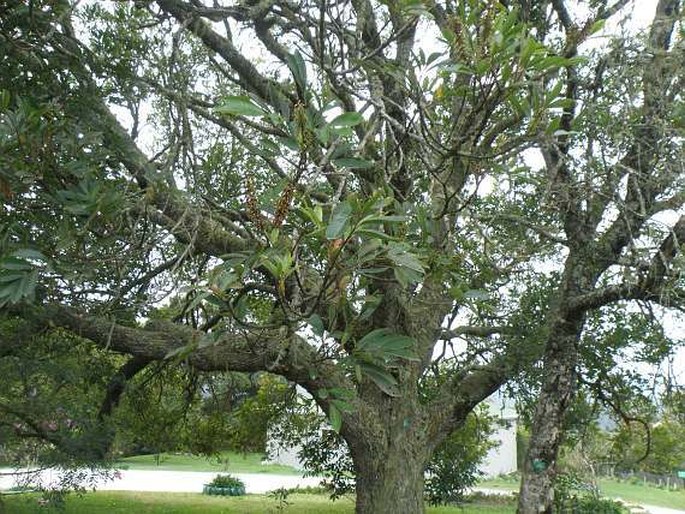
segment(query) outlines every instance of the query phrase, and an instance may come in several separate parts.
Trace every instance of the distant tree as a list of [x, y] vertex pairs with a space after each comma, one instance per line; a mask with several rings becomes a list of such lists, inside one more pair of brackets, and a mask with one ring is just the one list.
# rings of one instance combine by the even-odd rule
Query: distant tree
[[650, 418], [637, 418], [621, 425], [610, 437], [611, 451], [610, 455], [617, 469], [624, 471], [643, 471], [657, 474], [670, 475], [682, 468], [685, 463], [685, 441], [682, 436], [685, 430], [685, 426], [667, 412]]
[[673, 407], [674, 401], [677, 405], [677, 390], [656, 395], [642, 385], [625, 383], [620, 388], [614, 377], [614, 384], [605, 384], [600, 393], [600, 398], [590, 402], [589, 390], [583, 386], [582, 393], [576, 397], [571, 415], [567, 417], [566, 433], [561, 453], [561, 468], [588, 479], [594, 479], [599, 474], [606, 473], [611, 470], [621, 472], [643, 471], [663, 475], [671, 474], [685, 462], [685, 443], [681, 435], [685, 429]]
[[99, 350], [90, 342], [59, 329], [27, 338], [31, 328], [26, 322], [14, 319], [0, 322], [3, 355], [0, 361], [0, 374], [2, 381], [0, 392], [0, 448], [3, 465], [30, 466], [35, 464], [74, 467], [83, 466], [102, 459], [102, 442], [107, 436], [93, 415], [93, 409], [100, 405], [109, 377], [114, 374], [120, 358]]
[[[683, 27], [680, 0], [658, 0], [652, 24], [636, 37], [603, 27], [630, 19], [629, 1], [544, 1], [284, 0], [232, 2], [184, 0], [79, 3], [66, 0], [6, 0], [0, 14], [0, 192], [4, 199], [0, 229], [0, 301], [9, 319], [23, 319], [37, 332], [58, 327], [87, 341], [91, 352], [120, 358], [107, 401], [114, 408], [127, 383], [158, 362], [197, 373], [269, 371], [307, 389], [349, 447], [356, 478], [357, 513], [424, 512], [424, 471], [437, 447], [466, 422], [476, 406], [505, 383], [527, 372], [540, 385], [519, 503], [520, 513], [551, 512], [556, 464], [566, 415], [584, 368], [586, 322], [599, 318], [616, 327], [627, 316], [652, 317], [648, 309], [635, 315], [634, 302], [657, 309], [683, 306], [683, 214]], [[26, 359], [22, 345], [2, 342], [0, 359]], [[20, 421], [13, 410], [2, 407], [13, 392], [3, 389], [0, 408], [4, 426]], [[169, 317], [144, 324], [150, 313], [173, 295]], [[586, 378], [601, 385], [601, 375]]]
[[663, 400], [665, 412], [672, 418], [685, 427], [685, 387], [681, 386], [674, 387], [671, 385], [665, 392]]

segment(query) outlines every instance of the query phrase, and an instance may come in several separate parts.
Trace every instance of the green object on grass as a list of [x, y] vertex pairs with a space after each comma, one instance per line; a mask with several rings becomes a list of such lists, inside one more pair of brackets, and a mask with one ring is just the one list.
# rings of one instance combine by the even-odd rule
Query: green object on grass
[[224, 487], [205, 484], [203, 487], [203, 493], [208, 495], [231, 496], [241, 496], [245, 494], [245, 490], [244, 486], [230, 486]]
[[231, 496], [241, 496], [245, 494], [245, 484], [239, 479], [230, 475], [217, 475], [209, 484], [205, 484], [203, 488], [203, 493], [208, 495]]

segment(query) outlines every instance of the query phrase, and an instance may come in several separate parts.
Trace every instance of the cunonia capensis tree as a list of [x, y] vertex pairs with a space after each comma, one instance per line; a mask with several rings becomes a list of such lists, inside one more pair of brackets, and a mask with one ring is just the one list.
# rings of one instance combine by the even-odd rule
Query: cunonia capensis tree
[[[198, 371], [270, 371], [306, 388], [347, 443], [355, 466], [357, 513], [423, 513], [423, 472], [433, 450], [482, 401], [507, 382], [538, 365], [541, 385], [519, 503], [520, 513], [551, 512], [553, 478], [564, 418], [581, 368], [581, 338], [588, 317], [642, 302], [669, 310], [682, 304], [683, 180], [683, 26], [680, 0], [658, 0], [651, 25], [637, 35], [620, 30], [631, 15], [630, 1], [327, 0], [71, 2], [8, 0], [0, 14], [2, 250], [0, 297], [7, 315], [77, 334], [105, 350], [130, 357], [115, 377], [125, 381], [154, 361], [191, 367]], [[172, 295], [177, 310], [169, 320], [145, 324], [143, 319]]]

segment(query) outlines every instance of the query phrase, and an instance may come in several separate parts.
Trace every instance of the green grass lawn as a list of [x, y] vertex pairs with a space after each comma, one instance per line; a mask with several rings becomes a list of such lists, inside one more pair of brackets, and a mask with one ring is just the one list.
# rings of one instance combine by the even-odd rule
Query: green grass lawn
[[[599, 484], [600, 490], [603, 496], [614, 498], [620, 498], [626, 501], [631, 502], [677, 509], [685, 510], [685, 490], [681, 489], [675, 491], [662, 489], [654, 486], [637, 484], [611, 479], [600, 479]], [[504, 477], [485, 480], [480, 482], [478, 486], [491, 489], [513, 490], [517, 490], [519, 486], [518, 480], [512, 478]]]
[[[110, 492], [87, 493], [80, 497], [71, 495], [67, 500], [65, 510], [57, 511], [66, 514], [128, 514], [132, 512], [139, 514], [261, 514], [277, 513], [277, 504], [275, 500], [264, 495], [250, 495], [239, 497], [220, 497], [186, 493]], [[288, 498], [289, 506], [283, 511], [287, 514], [354, 514], [354, 504], [352, 498], [344, 498], [332, 503], [325, 495], [291, 494]], [[460, 507], [440, 507], [427, 509], [430, 514], [511, 514], [515, 512], [513, 504], [483, 504]], [[14, 514], [46, 513], [46, 509], [38, 505], [36, 494], [22, 494], [3, 497], [5, 511]]]
[[619, 497], [627, 501], [677, 509], [685, 510], [685, 490], [681, 488], [677, 491], [662, 489], [654, 486], [637, 484], [609, 479], [601, 479], [599, 482], [600, 489], [605, 496], [614, 497]]
[[207, 458], [207, 457], [179, 454], [140, 455], [125, 458], [118, 461], [118, 466], [124, 469], [142, 470], [202, 471], [213, 472], [248, 473], [258, 473], [300, 475], [303, 473], [291, 467], [275, 464], [262, 464], [263, 455], [254, 453], [244, 454], [232, 452], [223, 452], [219, 457]]

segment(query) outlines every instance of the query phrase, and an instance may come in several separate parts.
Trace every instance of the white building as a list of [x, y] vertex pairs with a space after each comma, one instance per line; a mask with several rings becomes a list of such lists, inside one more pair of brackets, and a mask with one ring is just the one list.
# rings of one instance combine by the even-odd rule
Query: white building
[[517, 471], [517, 425], [518, 415], [507, 399], [496, 393], [485, 401], [491, 414], [496, 418], [496, 429], [491, 438], [497, 445], [489, 451], [480, 469], [486, 477], [492, 477]]

